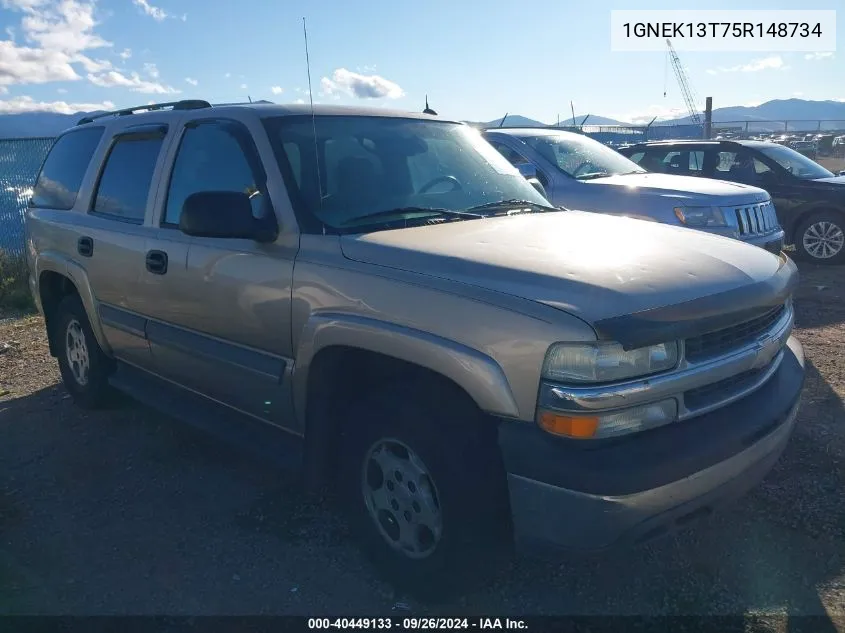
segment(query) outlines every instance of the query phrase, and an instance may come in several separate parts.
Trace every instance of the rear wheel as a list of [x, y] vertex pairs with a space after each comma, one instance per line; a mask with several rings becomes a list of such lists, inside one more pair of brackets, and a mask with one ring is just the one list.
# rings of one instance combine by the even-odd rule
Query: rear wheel
[[340, 490], [353, 527], [365, 551], [381, 573], [399, 589], [427, 599], [441, 599], [475, 584], [509, 552], [510, 521], [508, 513], [505, 476], [497, 448], [494, 426], [482, 418], [473, 405], [460, 398], [448, 398], [449, 404], [436, 397], [425, 401], [410, 394], [420, 391], [419, 386], [408, 385], [366, 397], [352, 407], [341, 446]]
[[824, 211], [813, 215], [801, 222], [795, 235], [796, 257], [804, 261], [820, 264], [840, 264], [845, 262], [845, 218], [842, 214], [831, 211]]
[[76, 403], [87, 408], [98, 408], [111, 403], [114, 393], [108, 382], [108, 377], [112, 367], [111, 361], [103, 352], [95, 338], [82, 303], [77, 295], [69, 295], [62, 300], [58, 306], [53, 327], [55, 327], [54, 337], [58, 344], [58, 360], [63, 383]]

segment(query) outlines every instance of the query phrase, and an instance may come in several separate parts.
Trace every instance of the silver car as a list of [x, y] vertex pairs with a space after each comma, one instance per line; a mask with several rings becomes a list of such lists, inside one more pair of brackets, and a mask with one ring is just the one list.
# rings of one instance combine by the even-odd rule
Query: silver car
[[[618, 152], [587, 136], [566, 131], [529, 128], [496, 128], [485, 131], [485, 138], [528, 178], [538, 180], [552, 204], [572, 209], [628, 216], [691, 228], [740, 240], [779, 253], [783, 247], [784, 233], [778, 222], [771, 196], [762, 189], [744, 184], [661, 173], [651, 173]], [[683, 171], [687, 172], [691, 166], [682, 164]], [[695, 160], [684, 155], [678, 159]]]

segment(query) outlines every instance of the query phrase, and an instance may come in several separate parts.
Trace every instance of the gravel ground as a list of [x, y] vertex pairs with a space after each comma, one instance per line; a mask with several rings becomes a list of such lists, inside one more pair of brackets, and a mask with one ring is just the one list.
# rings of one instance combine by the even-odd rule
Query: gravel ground
[[[323, 507], [301, 495], [294, 477], [229, 449], [217, 440], [131, 403], [109, 413], [82, 413], [59, 386], [56, 363], [48, 354], [40, 318], [0, 319], [0, 614], [381, 614], [403, 599], [376, 578], [351, 541], [343, 524]], [[750, 614], [830, 616], [814, 622], [814, 631], [845, 631], [845, 525], [843, 454], [845, 450], [845, 362], [845, 289], [840, 282], [842, 270], [804, 267], [797, 303], [799, 335], [807, 351], [809, 374], [800, 420], [788, 450], [763, 485], [734, 506], [678, 536], [610, 556], [567, 561], [520, 559], [480, 590], [449, 605], [410, 605], [415, 612], [444, 614]], [[773, 630], [795, 630], [795, 620], [782, 620]]]

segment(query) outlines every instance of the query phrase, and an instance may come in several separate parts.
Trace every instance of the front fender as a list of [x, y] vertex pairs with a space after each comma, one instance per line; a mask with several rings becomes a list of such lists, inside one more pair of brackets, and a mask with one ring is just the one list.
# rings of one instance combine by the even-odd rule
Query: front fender
[[321, 313], [312, 316], [304, 327], [296, 357], [296, 364], [292, 379], [294, 406], [303, 428], [306, 414], [308, 378], [311, 362], [318, 352], [331, 346], [345, 346], [382, 354], [423, 367], [446, 377], [465, 390], [482, 411], [505, 417], [518, 418], [518, 408], [505, 374], [497, 362], [488, 356], [464, 345], [429, 333], [367, 317], [344, 314]]
[[74, 285], [80, 297], [93, 332], [100, 347], [106, 354], [111, 355], [112, 351], [104, 334], [97, 310], [97, 304], [86, 272], [80, 265], [65, 255], [57, 251], [52, 250], [38, 253], [35, 258], [34, 267], [34, 287], [36, 300], [41, 307], [41, 291], [40, 284], [42, 273], [47, 272], [55, 272], [69, 279]]

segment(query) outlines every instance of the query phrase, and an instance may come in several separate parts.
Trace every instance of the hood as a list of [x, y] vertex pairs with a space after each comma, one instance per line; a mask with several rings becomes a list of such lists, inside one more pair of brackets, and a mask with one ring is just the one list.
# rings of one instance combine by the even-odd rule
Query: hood
[[836, 185], [845, 185], [845, 175], [841, 176], [827, 177], [826, 178], [814, 179], [815, 182], [835, 184]]
[[575, 211], [564, 211], [454, 222], [341, 237], [342, 252], [351, 260], [423, 274], [536, 301], [572, 313], [591, 322], [682, 303], [717, 293], [724, 293], [771, 278], [779, 270], [781, 259], [765, 250], [733, 240], [690, 229], [627, 218]]
[[703, 198], [712, 197], [711, 204], [720, 206], [735, 203], [726, 201], [729, 199], [743, 204], [767, 201], [770, 197], [767, 192], [760, 188], [744, 184], [693, 176], [684, 176], [647, 172], [612, 176], [582, 181], [586, 184], [623, 187], [634, 190], [640, 195], [650, 195], [676, 197], [682, 202], [687, 199], [700, 205]]

